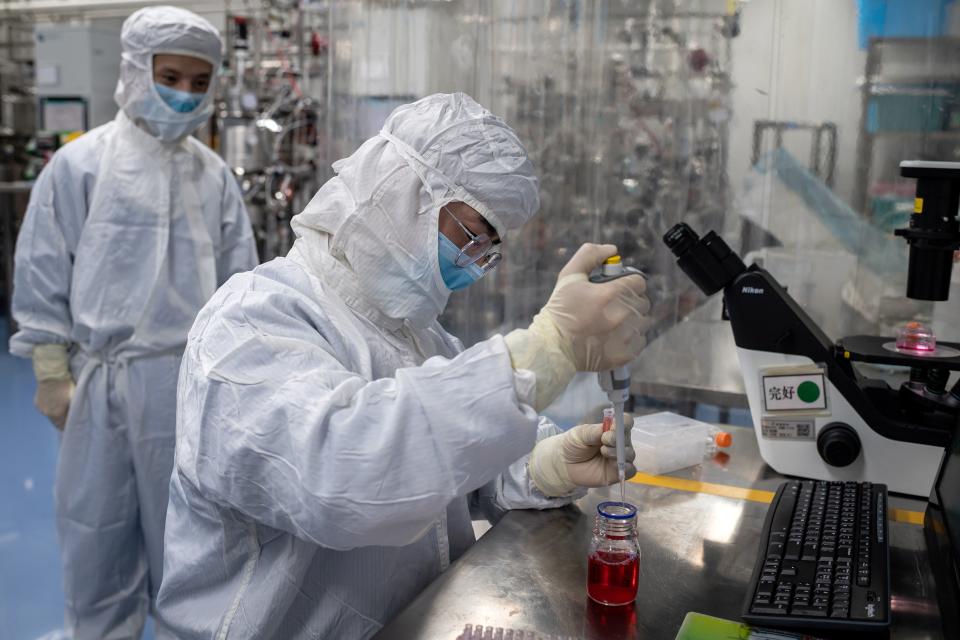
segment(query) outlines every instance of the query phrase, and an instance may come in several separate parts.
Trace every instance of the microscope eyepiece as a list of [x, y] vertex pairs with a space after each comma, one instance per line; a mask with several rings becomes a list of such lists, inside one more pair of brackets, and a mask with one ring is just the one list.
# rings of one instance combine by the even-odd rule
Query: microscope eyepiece
[[664, 242], [678, 259], [677, 264], [706, 295], [712, 295], [727, 285], [746, 268], [739, 256], [732, 251], [722, 238], [712, 231], [708, 232], [702, 239], [689, 225], [681, 222], [670, 229], [663, 237]]
[[687, 253], [693, 245], [700, 241], [700, 237], [688, 224], [680, 222], [673, 227], [663, 236], [664, 243], [669, 247], [676, 257], [681, 257]]

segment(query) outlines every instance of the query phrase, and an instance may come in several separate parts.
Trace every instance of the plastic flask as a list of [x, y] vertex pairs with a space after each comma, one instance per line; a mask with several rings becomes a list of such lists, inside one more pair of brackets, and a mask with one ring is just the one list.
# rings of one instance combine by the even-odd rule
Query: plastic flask
[[635, 418], [629, 440], [636, 453], [635, 466], [639, 472], [657, 475], [668, 473], [702, 463], [704, 459], [714, 456], [721, 448], [729, 447], [732, 443], [732, 435], [710, 424], [668, 412], [662, 412]]

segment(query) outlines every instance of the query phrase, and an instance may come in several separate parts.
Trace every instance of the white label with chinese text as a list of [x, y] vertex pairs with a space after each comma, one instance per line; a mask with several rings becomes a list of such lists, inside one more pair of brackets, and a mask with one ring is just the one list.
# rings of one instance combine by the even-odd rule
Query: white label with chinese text
[[766, 411], [826, 410], [826, 399], [824, 379], [823, 374], [797, 374], [795, 375], [763, 375], [763, 388], [765, 407]]

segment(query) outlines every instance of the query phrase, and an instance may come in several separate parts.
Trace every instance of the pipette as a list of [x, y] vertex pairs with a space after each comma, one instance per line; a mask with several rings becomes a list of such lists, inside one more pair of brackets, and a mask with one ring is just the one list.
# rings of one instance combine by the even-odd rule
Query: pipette
[[[624, 418], [624, 403], [629, 399], [630, 379], [630, 372], [629, 367], [625, 365], [611, 370], [603, 371], [598, 374], [600, 386], [606, 393], [615, 410], [616, 447], [618, 471], [621, 493], [621, 502], [625, 502], [625, 448], [626, 444]], [[590, 277], [591, 282], [600, 283], [609, 281], [632, 274], [645, 275], [642, 271], [631, 267], [625, 267], [619, 255], [615, 255], [605, 260], [601, 268], [601, 273]]]
[[625, 448], [626, 444], [624, 418], [624, 404], [629, 397], [630, 379], [630, 372], [628, 367], [624, 366], [611, 370], [603, 371], [598, 374], [601, 388], [605, 391], [614, 409], [615, 415], [616, 447], [618, 474], [621, 492], [621, 502], [625, 502]]

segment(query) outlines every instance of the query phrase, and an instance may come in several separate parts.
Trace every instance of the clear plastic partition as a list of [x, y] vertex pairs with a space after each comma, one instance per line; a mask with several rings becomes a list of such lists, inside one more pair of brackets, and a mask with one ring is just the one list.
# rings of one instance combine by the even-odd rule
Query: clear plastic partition
[[947, 303], [922, 303], [905, 299], [906, 245], [891, 230], [906, 224], [913, 202], [912, 182], [897, 175], [900, 159], [960, 160], [960, 45], [956, 2], [936, 2], [659, 0], [637, 1], [487, 1], [479, 2], [337, 2], [328, 4], [331, 52], [326, 167], [374, 134], [394, 106], [436, 91], [466, 91], [516, 128], [540, 174], [542, 207], [538, 217], [504, 243], [505, 260], [493, 275], [453, 297], [442, 322], [468, 344], [526, 324], [547, 299], [559, 269], [583, 241], [616, 243], [626, 262], [648, 273], [654, 320], [647, 350], [634, 367], [635, 394], [674, 405], [696, 401], [728, 406], [745, 406], [735, 348], [718, 299], [707, 300], [677, 267], [660, 238], [675, 222], [685, 221], [701, 234], [714, 229], [746, 257], [767, 267], [833, 339], [852, 333], [891, 333], [908, 318], [932, 323], [941, 339], [960, 339], [960, 291]]

